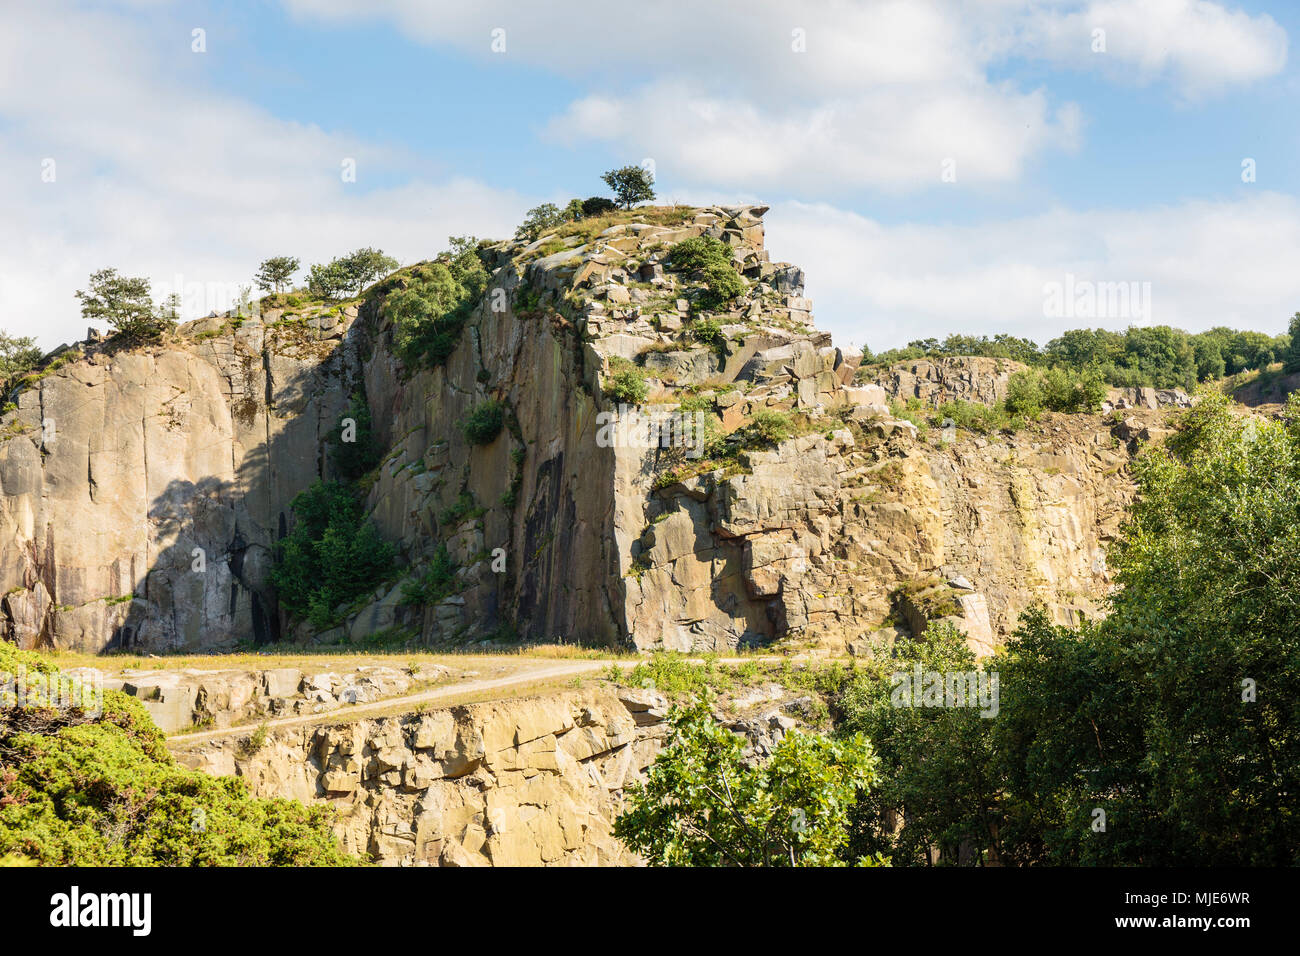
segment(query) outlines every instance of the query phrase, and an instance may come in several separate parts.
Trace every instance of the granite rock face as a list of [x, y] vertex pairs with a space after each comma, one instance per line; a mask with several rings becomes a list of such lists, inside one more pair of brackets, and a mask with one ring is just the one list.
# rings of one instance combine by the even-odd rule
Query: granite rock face
[[573, 865], [627, 865], [638, 860], [610, 834], [626, 785], [639, 777], [660, 749], [667, 732], [666, 701], [651, 692], [571, 691], [334, 725], [272, 730], [254, 753], [237, 738], [175, 750], [182, 764], [214, 774], [242, 776], [255, 795], [329, 803], [337, 812], [336, 829], [346, 850], [385, 865], [502, 866]]
[[288, 502], [326, 470], [324, 437], [341, 415], [358, 366], [355, 353], [343, 340], [349, 317], [327, 330], [278, 327], [272, 319], [242, 322], [211, 319], [189, 324], [168, 346], [114, 352], [101, 345], [16, 394], [16, 410], [3, 417], [10, 427], [0, 451], [0, 634], [24, 647], [50, 646], [95, 652], [111, 648], [145, 650], [220, 649], [242, 640], [272, 641], [280, 632], [275, 598], [266, 582], [271, 547], [289, 519]]
[[[1028, 603], [1042, 599], [1063, 619], [1094, 611], [1109, 585], [1104, 554], [1132, 491], [1126, 464], [1146, 430], [1122, 442], [1099, 416], [1053, 416], [1017, 435], [920, 434], [913, 422], [890, 417], [890, 400], [998, 402], [1017, 363], [979, 358], [909, 362], [859, 382], [862, 355], [815, 328], [800, 268], [770, 261], [763, 244], [762, 206], [643, 211], [596, 234], [561, 234], [479, 247], [490, 281], [444, 365], [406, 369], [393, 348], [394, 331], [379, 296], [297, 316], [193, 322], [168, 346], [117, 352], [97, 344], [16, 394], [17, 409], [0, 417], [0, 629], [23, 646], [160, 650], [228, 647], [241, 640], [356, 641], [389, 629], [429, 644], [482, 640], [511, 631], [523, 639], [700, 651], [794, 640], [836, 651], [858, 646], [893, 614], [899, 590], [928, 575], [968, 579], [959, 622], [982, 651], [1002, 638]], [[326, 439], [355, 391], [364, 392], [385, 457], [366, 485], [366, 509], [410, 575], [420, 575], [444, 546], [457, 570], [451, 592], [431, 607], [410, 606], [399, 581], [385, 586], [325, 635], [281, 615], [267, 579], [274, 542], [290, 527], [293, 495], [331, 471]], [[697, 235], [721, 242], [744, 290], [722, 304], [709, 299], [705, 276], [675, 267], [672, 247]], [[489, 399], [504, 403], [507, 425], [487, 444], [471, 444], [458, 424]], [[629, 367], [644, 384], [645, 401], [629, 407], [612, 383]], [[787, 424], [768, 440], [752, 441], [752, 431], [776, 417]]]

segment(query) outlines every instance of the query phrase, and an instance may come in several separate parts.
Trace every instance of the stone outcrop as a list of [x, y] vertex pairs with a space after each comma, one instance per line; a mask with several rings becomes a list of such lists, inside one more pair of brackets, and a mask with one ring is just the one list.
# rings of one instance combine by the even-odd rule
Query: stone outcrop
[[1016, 372], [1027, 368], [1024, 364], [1012, 360], [972, 356], [958, 356], [918, 359], [896, 363], [885, 368], [869, 370], [869, 380], [880, 386], [890, 399], [904, 402], [915, 398], [925, 405], [935, 407], [956, 400], [992, 405], [1005, 399], [1009, 379]]
[[169, 735], [199, 727], [226, 728], [267, 718], [319, 713], [347, 704], [365, 704], [407, 693], [450, 677], [450, 668], [426, 662], [404, 668], [381, 665], [361, 665], [345, 673], [321, 669], [309, 671], [287, 666], [258, 670], [229, 669], [127, 670], [120, 676], [106, 676], [96, 668], [73, 668], [66, 672], [108, 690], [119, 690], [138, 699], [158, 727]]
[[95, 652], [111, 648], [151, 650], [231, 647], [241, 641], [269, 642], [280, 634], [275, 598], [266, 580], [273, 542], [285, 530], [291, 498], [327, 470], [325, 436], [341, 415], [358, 368], [355, 352], [342, 341], [353, 315], [325, 315], [300, 324], [277, 324], [277, 312], [246, 321], [210, 319], [188, 324], [168, 346], [117, 351], [89, 342], [83, 359], [65, 364], [16, 394], [16, 409], [0, 420], [7, 427], [0, 451], [0, 635], [25, 647], [50, 646]]
[[[428, 643], [477, 641], [513, 631], [522, 639], [714, 651], [789, 639], [841, 650], [888, 622], [896, 590], [923, 575], [965, 576], [973, 585], [962, 620], [979, 647], [1003, 636], [1029, 601], [1044, 600], [1062, 617], [1090, 612], [1108, 585], [1103, 553], [1131, 490], [1124, 476], [1130, 451], [1098, 417], [1057, 417], [1014, 436], [920, 435], [915, 423], [890, 417], [890, 401], [999, 401], [1016, 362], [979, 358], [907, 362], [860, 381], [861, 354], [815, 328], [800, 269], [767, 257], [760, 206], [638, 210], [595, 235], [574, 231], [479, 247], [490, 281], [444, 364], [408, 369], [397, 356], [380, 286], [357, 307], [313, 307], [289, 316], [205, 320], [166, 346], [114, 353], [100, 342], [18, 393], [18, 408], [0, 419], [0, 616], [6, 636], [27, 646], [161, 650], [228, 647], [241, 640], [355, 641], [388, 630]], [[272, 548], [290, 524], [292, 496], [331, 469], [326, 439], [356, 389], [364, 393], [385, 456], [367, 485], [367, 512], [415, 576], [445, 547], [457, 570], [451, 592], [431, 607], [405, 604], [403, 582], [390, 582], [328, 633], [282, 619], [266, 577]], [[745, 288], [721, 306], [708, 298], [704, 276], [674, 268], [672, 247], [696, 235], [719, 240]], [[488, 399], [504, 403], [507, 426], [487, 444], [471, 444], [458, 425]], [[635, 410], [621, 403], [610, 382], [626, 366], [644, 381], [647, 399]], [[784, 416], [791, 436], [766, 442], [745, 436], [762, 416]], [[730, 450], [712, 460], [678, 440], [695, 432]], [[48, 418], [58, 437], [41, 434]]]
[[652, 762], [667, 732], [665, 700], [653, 691], [600, 689], [464, 706], [327, 726], [272, 730], [254, 751], [247, 739], [235, 738], [188, 747], [181, 741], [174, 749], [181, 763], [210, 773], [243, 777], [254, 794], [328, 803], [336, 812], [336, 829], [346, 849], [385, 865], [624, 865], [638, 861], [610, 833], [625, 788]]

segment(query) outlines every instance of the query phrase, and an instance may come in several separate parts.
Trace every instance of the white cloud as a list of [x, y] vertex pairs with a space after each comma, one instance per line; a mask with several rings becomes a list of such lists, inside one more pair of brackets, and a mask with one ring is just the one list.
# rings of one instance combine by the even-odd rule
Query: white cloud
[[[308, 125], [283, 120], [249, 104], [185, 82], [189, 33], [100, 13], [66, 11], [51, 3], [6, 12], [6, 31], [0, 35], [0, 118], [7, 126], [0, 144], [0, 176], [7, 185], [0, 198], [0, 325], [13, 334], [36, 334], [45, 347], [82, 338], [86, 328], [73, 293], [94, 269], [110, 266], [172, 285], [178, 273], [189, 283], [230, 290], [249, 282], [258, 261], [271, 254], [297, 254], [305, 263], [327, 259], [361, 245], [378, 246], [405, 262], [428, 257], [454, 233], [508, 234], [529, 201], [464, 177], [429, 181], [418, 163], [402, 153]], [[219, 301], [185, 301], [186, 317], [205, 313]], [[342, 160], [357, 161], [357, 182], [345, 183], [340, 174]], [[369, 184], [393, 172], [403, 185], [373, 189]], [[55, 181], [42, 182], [42, 160], [54, 159]], [[159, 32], [184, 38], [174, 57]]]
[[1035, 339], [1041, 344], [1068, 328], [1102, 326], [1121, 329], [1132, 323], [1118, 318], [1049, 319], [1044, 316], [1045, 284], [1064, 283], [1067, 272], [1079, 281], [1150, 283], [1152, 324], [1168, 324], [1195, 331], [1219, 324], [1279, 334], [1300, 304], [1300, 202], [1290, 196], [1265, 193], [1240, 201], [1192, 202], [1146, 209], [1081, 211], [1054, 209], [1035, 216], [961, 226], [907, 224], [890, 226], [824, 204], [778, 203], [766, 217], [771, 256], [805, 266], [818, 324], [842, 340], [883, 350], [920, 337], [1005, 332]]
[[[1288, 43], [1286, 31], [1267, 14], [1253, 15], [1204, 0], [1101, 0], [1084, 4], [1071, 4], [1072, 9], [1034, 10], [1001, 41], [1009, 54], [1040, 58], [1075, 69], [1098, 69], [1113, 79], [1144, 84], [1166, 79], [1186, 99], [1197, 99], [1237, 85], [1245, 85], [1280, 73], [1286, 62]], [[1104, 52], [1094, 52], [1094, 31], [1103, 31], [1095, 38], [1104, 41]]]
[[[959, 181], [976, 184], [1015, 181], [1032, 160], [1078, 144], [1082, 115], [1076, 104], [1053, 102], [1048, 91], [992, 81], [991, 70], [1018, 59], [1043, 60], [1074, 69], [1095, 69], [1119, 83], [1168, 82], [1181, 98], [1193, 98], [1277, 74], [1286, 62], [1287, 36], [1274, 20], [1200, 0], [1112, 0], [1015, 3], [1004, 0], [883, 0], [879, 2], [758, 0], [669, 0], [612, 7], [604, 0], [570, 0], [561, 6], [488, 0], [471, 5], [423, 0], [284, 0], [297, 16], [333, 20], [385, 18], [420, 42], [450, 45], [486, 61], [496, 55], [586, 82], [591, 89], [550, 120], [547, 133], [565, 142], [608, 141], [638, 157], [653, 156], [664, 173], [685, 184], [758, 189], [778, 184], [807, 196], [830, 197], [844, 188], [913, 189], [938, 184], [941, 161], [955, 159]], [[1093, 29], [1106, 30], [1106, 53], [1092, 53]], [[491, 53], [491, 33], [505, 30], [505, 53]]]
[[897, 189], [938, 184], [949, 160], [957, 182], [1005, 182], [1017, 180], [1029, 157], [1049, 147], [1072, 149], [1077, 143], [1080, 122], [1077, 110], [1069, 106], [1052, 114], [1042, 91], [1023, 94], [986, 85], [939, 94], [913, 89], [872, 92], [802, 110], [762, 111], [746, 101], [711, 97], [683, 84], [660, 83], [621, 98], [595, 94], [576, 102], [547, 128], [548, 137], [562, 141], [610, 140], [654, 160], [661, 175], [669, 171], [675, 180], [711, 183], [742, 183], [749, 188], [770, 188], [825, 195], [865, 186]]

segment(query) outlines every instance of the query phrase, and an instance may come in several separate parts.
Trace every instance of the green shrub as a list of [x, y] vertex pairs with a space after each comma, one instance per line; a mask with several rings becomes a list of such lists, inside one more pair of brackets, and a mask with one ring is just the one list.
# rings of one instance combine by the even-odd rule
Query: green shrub
[[380, 537], [373, 524], [365, 520], [360, 500], [351, 488], [339, 483], [318, 481], [295, 498], [291, 505], [297, 522], [289, 535], [277, 544], [270, 578], [283, 605], [294, 615], [308, 620], [320, 631], [337, 623], [336, 608], [369, 592], [394, 571], [395, 548]]
[[705, 291], [699, 297], [699, 304], [708, 309], [716, 309], [720, 308], [744, 292], [746, 288], [744, 281], [732, 266], [728, 264], [711, 264], [705, 267], [704, 272]]
[[505, 418], [505, 404], [499, 400], [491, 399], [475, 405], [465, 420], [460, 422], [459, 426], [467, 441], [472, 445], [483, 445], [490, 444], [502, 430]]
[[[282, 866], [345, 865], [357, 862], [342, 851], [329, 826], [332, 812], [324, 806], [306, 807], [294, 800], [251, 798], [243, 778], [214, 776], [177, 765], [140, 702], [117, 691], [104, 691], [103, 713], [96, 716], [74, 708], [55, 710], [24, 707], [0, 708], [0, 860], [55, 866]], [[58, 670], [46, 658], [0, 641], [0, 671], [38, 673], [57, 678]]]
[[854, 806], [865, 800], [876, 780], [876, 759], [869, 741], [859, 735], [838, 739], [795, 731], [787, 733], [766, 761], [755, 765], [742, 760], [743, 738], [714, 721], [708, 700], [699, 700], [687, 707], [672, 709], [668, 742], [648, 771], [644, 783], [634, 783], [627, 789], [626, 808], [615, 821], [614, 834], [656, 866], [825, 866], [883, 863], [881, 857], [864, 857], [854, 852], [850, 833]]
[[731, 265], [731, 256], [728, 247], [716, 238], [705, 236], [698, 236], [685, 239], [673, 246], [669, 255], [669, 265], [671, 269], [681, 271], [693, 271], [702, 270], [711, 265]]
[[1015, 373], [1009, 378], [1007, 393], [1004, 404], [1009, 414], [1030, 419], [1037, 419], [1043, 410], [1043, 392], [1040, 378], [1037, 372], [1031, 369], [1025, 369]]
[[[371, 414], [362, 392], [353, 392], [348, 410], [332, 431], [329, 440], [332, 450], [332, 459], [342, 479], [346, 481], [355, 481], [377, 466], [382, 456], [382, 451], [373, 433]], [[353, 423], [351, 429], [344, 424], [349, 417]]]
[[488, 510], [476, 504], [474, 497], [468, 490], [462, 490], [453, 504], [439, 513], [439, 524], [445, 526], [454, 526], [469, 518], [478, 518]]
[[515, 239], [531, 242], [549, 230], [567, 221], [565, 213], [552, 203], [545, 203], [529, 210], [524, 221], [517, 229], [515, 235]]
[[620, 403], [635, 405], [643, 404], [648, 395], [648, 386], [645, 373], [642, 369], [622, 357], [614, 357], [610, 359], [611, 374], [604, 384], [604, 391]]
[[725, 337], [720, 323], [714, 320], [697, 320], [691, 326], [689, 331], [692, 338], [697, 341], [717, 348], [725, 342]]
[[746, 444], [765, 445], [774, 445], [792, 436], [795, 430], [794, 424], [788, 415], [780, 412], [763, 410], [754, 413], [750, 422], [742, 428]]
[[381, 298], [380, 315], [392, 323], [394, 350], [407, 366], [423, 364], [433, 367], [443, 364], [454, 350], [470, 313], [487, 286], [488, 276], [477, 253], [474, 237], [452, 237], [451, 250], [440, 255], [437, 260], [404, 269], [372, 290], [371, 295]]
[[452, 560], [445, 543], [440, 543], [427, 568], [417, 577], [403, 584], [402, 591], [402, 603], [423, 606], [431, 606], [437, 604], [452, 592], [457, 567]]

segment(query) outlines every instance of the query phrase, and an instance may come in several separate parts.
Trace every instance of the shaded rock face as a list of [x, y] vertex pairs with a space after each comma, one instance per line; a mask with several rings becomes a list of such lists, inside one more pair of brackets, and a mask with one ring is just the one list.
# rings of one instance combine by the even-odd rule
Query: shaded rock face
[[211, 773], [244, 777], [255, 795], [327, 802], [337, 811], [336, 829], [346, 849], [384, 865], [511, 866], [560, 865], [624, 865], [638, 861], [610, 832], [627, 784], [638, 778], [655, 757], [667, 733], [666, 702], [653, 692], [600, 690], [479, 704], [317, 728], [305, 727], [270, 732], [261, 748], [250, 755], [237, 738], [175, 751], [182, 764]]
[[6, 416], [12, 435], [0, 448], [0, 635], [25, 647], [50, 646], [96, 652], [113, 647], [147, 651], [228, 647], [241, 640], [271, 641], [280, 634], [276, 601], [265, 581], [274, 541], [285, 530], [291, 498], [325, 471], [325, 435], [337, 422], [358, 369], [355, 352], [343, 339], [346, 319], [329, 330], [284, 329], [258, 321], [227, 324], [205, 319], [183, 328], [177, 342], [166, 347], [113, 352], [100, 345], [16, 395], [17, 410]]

